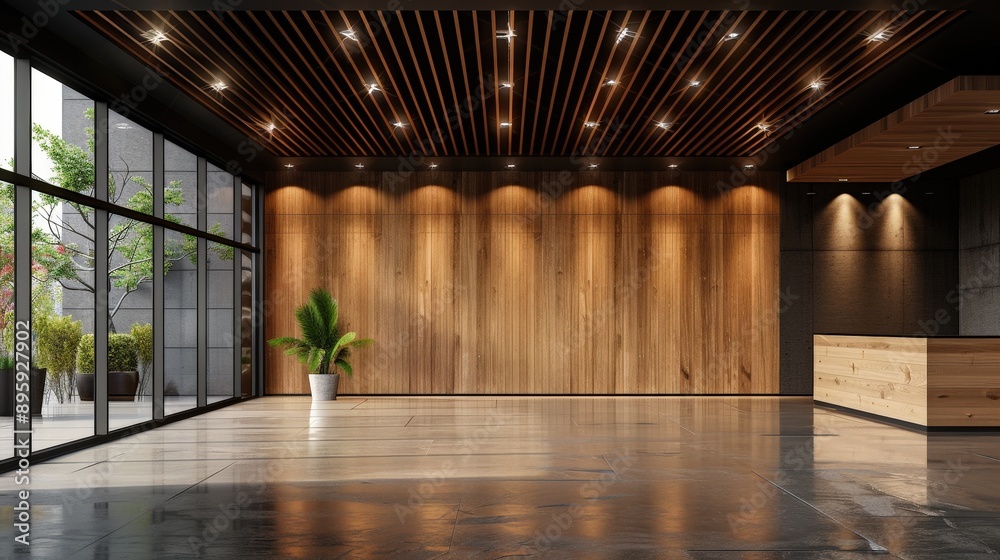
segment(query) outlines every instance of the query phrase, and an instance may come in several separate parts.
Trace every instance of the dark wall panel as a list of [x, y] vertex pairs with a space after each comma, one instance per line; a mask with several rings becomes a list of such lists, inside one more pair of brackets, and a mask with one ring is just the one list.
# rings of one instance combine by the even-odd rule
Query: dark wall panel
[[785, 184], [782, 190], [781, 280], [783, 292], [791, 292], [799, 298], [781, 314], [781, 385], [783, 393], [812, 393], [812, 333], [830, 333], [896, 335], [959, 333], [958, 284], [958, 186], [956, 182], [919, 181], [893, 186], [881, 184]]
[[1000, 170], [995, 170], [962, 180], [961, 188], [959, 242], [960, 248], [960, 268], [961, 334], [966, 335], [1000, 336]]

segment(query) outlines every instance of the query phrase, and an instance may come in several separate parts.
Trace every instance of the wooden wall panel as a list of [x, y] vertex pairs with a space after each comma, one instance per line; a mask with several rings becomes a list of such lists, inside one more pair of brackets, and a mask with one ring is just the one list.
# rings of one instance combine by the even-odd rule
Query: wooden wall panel
[[[298, 333], [291, 312], [316, 285], [328, 288], [342, 303], [342, 317], [351, 329], [376, 339], [378, 345], [355, 354], [355, 378], [341, 381], [344, 394], [769, 394], [778, 393], [778, 268], [779, 240], [778, 175], [761, 174], [756, 185], [720, 190], [715, 186], [727, 176], [713, 173], [415, 173], [402, 180], [390, 173], [284, 173], [269, 176], [265, 203], [268, 313], [265, 328], [268, 337]], [[309, 387], [301, 365], [268, 347], [266, 359], [266, 389], [269, 394], [306, 394]]]

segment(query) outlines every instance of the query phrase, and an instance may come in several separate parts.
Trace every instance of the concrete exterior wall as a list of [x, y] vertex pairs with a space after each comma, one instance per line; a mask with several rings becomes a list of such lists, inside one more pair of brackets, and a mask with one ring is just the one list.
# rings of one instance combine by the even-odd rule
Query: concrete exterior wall
[[965, 179], [961, 182], [959, 239], [961, 326], [961, 335], [1000, 336], [1000, 191], [1000, 169]]

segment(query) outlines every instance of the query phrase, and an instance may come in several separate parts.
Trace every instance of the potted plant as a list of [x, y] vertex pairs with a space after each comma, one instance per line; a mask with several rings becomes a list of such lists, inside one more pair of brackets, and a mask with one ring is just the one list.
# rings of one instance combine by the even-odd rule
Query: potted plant
[[339, 304], [326, 290], [314, 289], [310, 294], [309, 301], [295, 310], [295, 316], [303, 338], [281, 337], [268, 340], [271, 346], [287, 346], [286, 355], [297, 357], [308, 369], [311, 393], [314, 400], [336, 400], [341, 375], [335, 372], [336, 367], [345, 372], [349, 378], [354, 374], [348, 361], [351, 347], [364, 347], [374, 343], [373, 339], [358, 339], [355, 331], [341, 334], [339, 326]]
[[[139, 382], [138, 371], [138, 349], [134, 338], [129, 334], [111, 334], [108, 338], [108, 401], [134, 401]], [[94, 338], [91, 333], [81, 337], [77, 358], [78, 373], [77, 378], [77, 387], [81, 401], [92, 401], [94, 397]]]
[[49, 386], [60, 404], [70, 402], [75, 388], [75, 369], [78, 348], [82, 334], [82, 322], [73, 320], [72, 316], [49, 317], [42, 315], [36, 322], [38, 364], [47, 368]]
[[[15, 375], [15, 358], [7, 354], [0, 354], [0, 416], [14, 416], [15, 409], [14, 405], [15, 395], [13, 391]], [[46, 368], [31, 367], [29, 379], [31, 396], [30, 401], [30, 410], [32, 415], [41, 415], [45, 390]]]

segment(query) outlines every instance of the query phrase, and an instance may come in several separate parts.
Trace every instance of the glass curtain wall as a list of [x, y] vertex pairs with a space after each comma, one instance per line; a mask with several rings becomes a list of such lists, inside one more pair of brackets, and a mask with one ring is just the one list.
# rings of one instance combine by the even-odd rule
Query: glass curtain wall
[[[35, 375], [30, 391], [39, 403], [32, 420], [33, 450], [40, 450], [148, 422], [162, 410], [165, 416], [252, 393], [253, 341], [253, 189], [248, 184], [138, 123], [130, 114], [117, 112], [32, 67], [29, 86], [15, 82], [15, 59], [0, 50], [0, 169], [15, 172], [15, 103], [31, 98], [30, 145], [30, 176], [9, 174], [15, 182], [31, 188], [31, 210], [17, 216], [14, 185], [0, 181], [0, 387], [7, 387], [3, 375], [13, 371], [12, 355], [15, 289], [30, 289], [32, 365]], [[31, 224], [31, 286], [16, 286], [14, 254], [15, 223]], [[0, 461], [13, 457], [13, 396], [0, 389]], [[163, 403], [154, 402], [160, 385], [163, 389]]]

